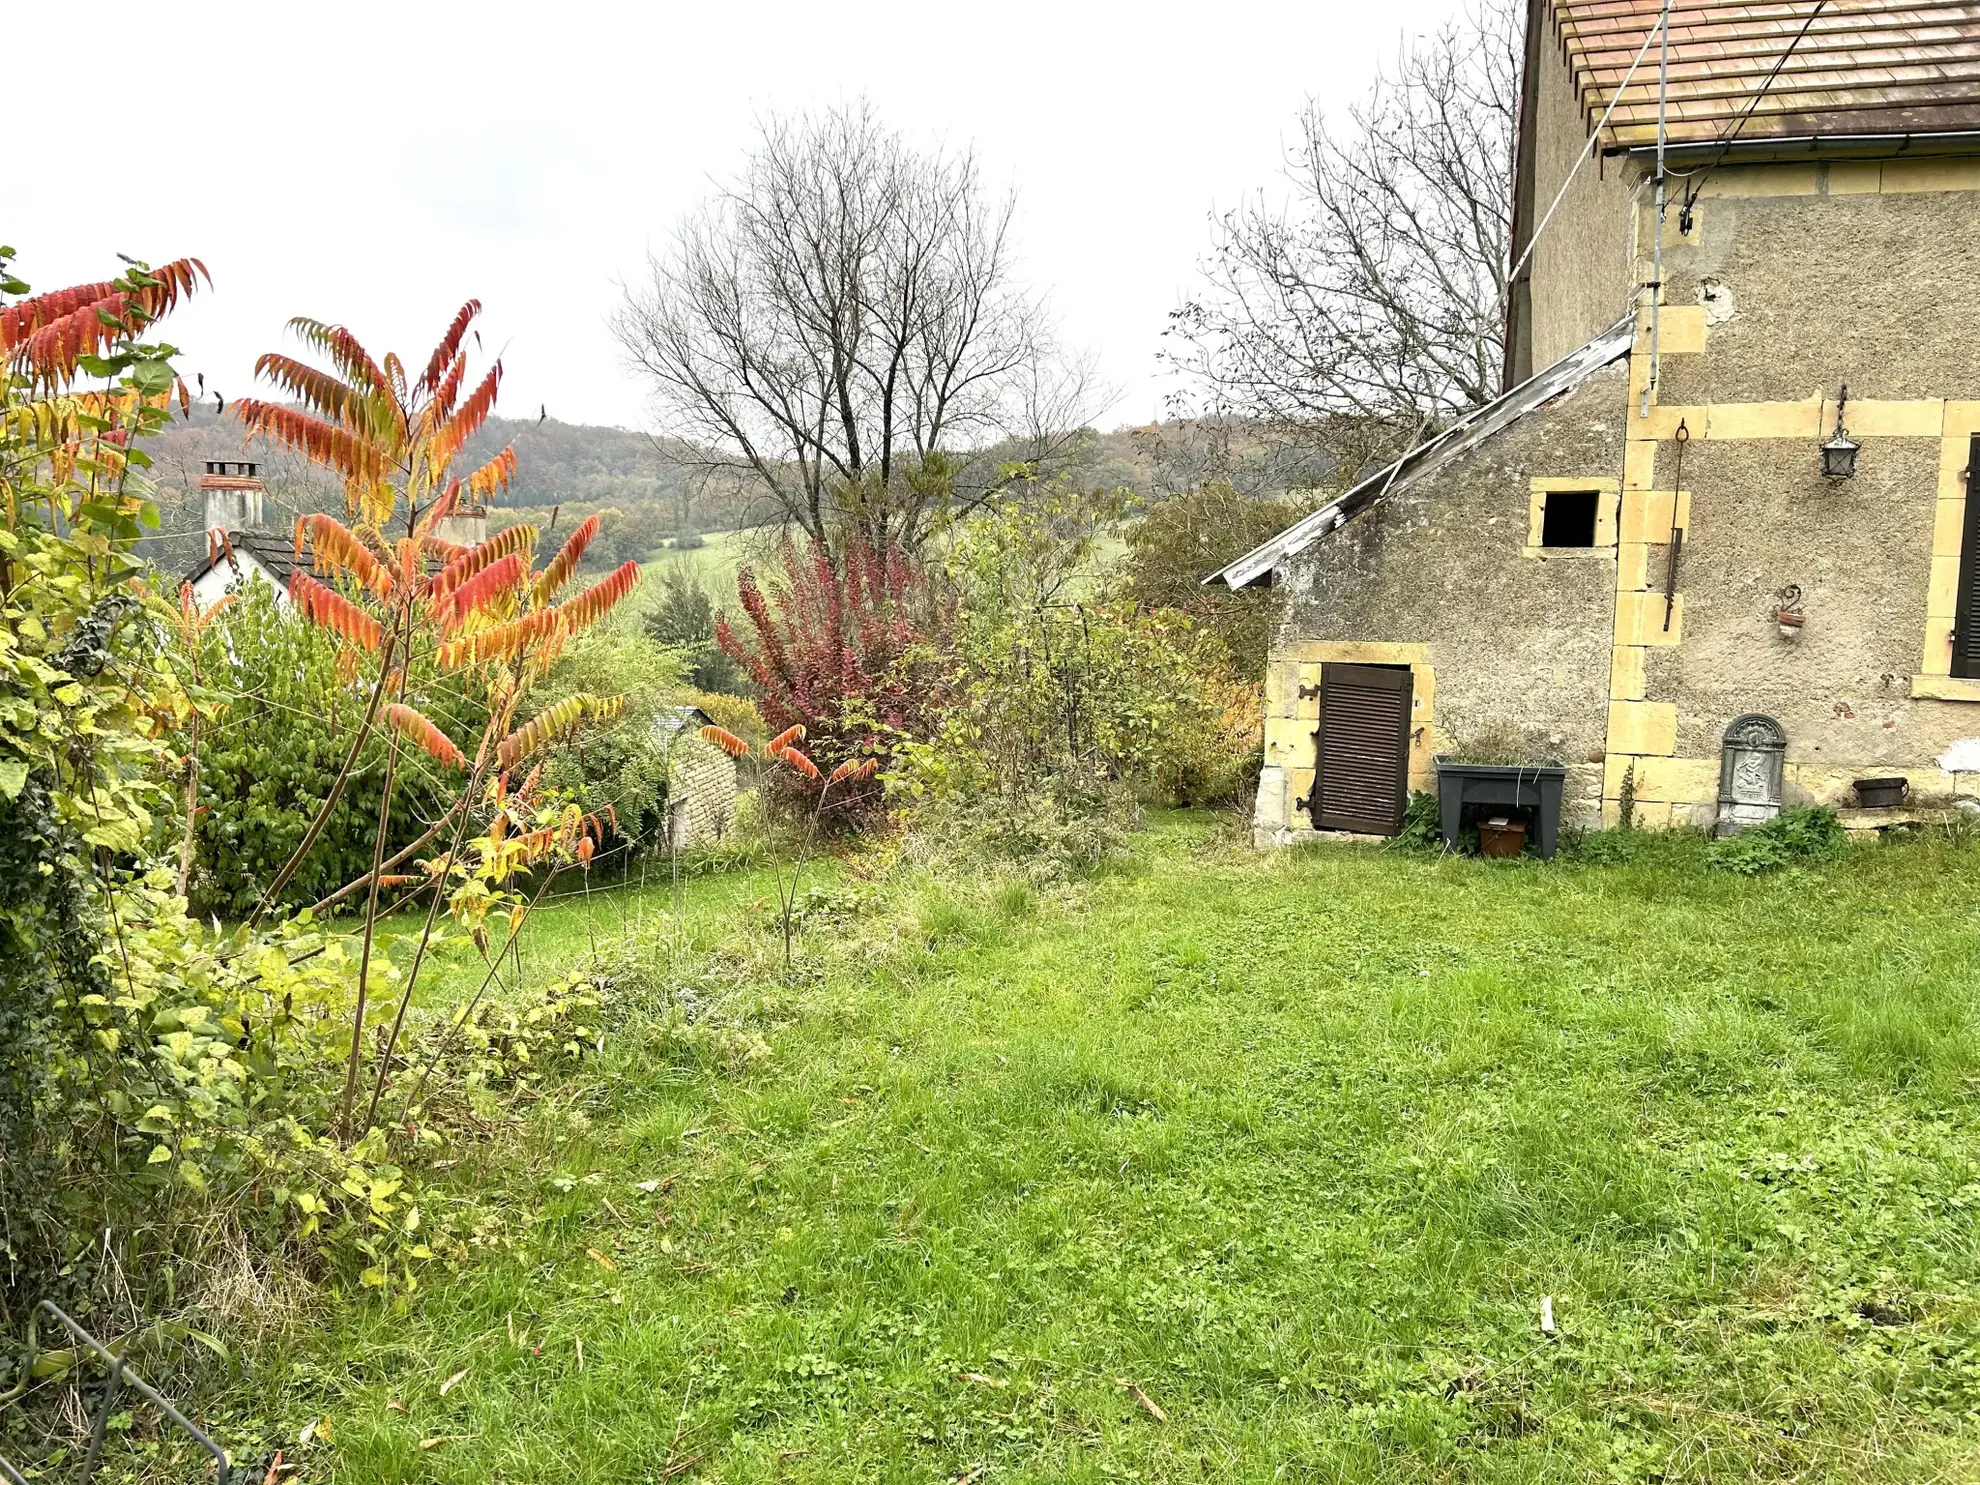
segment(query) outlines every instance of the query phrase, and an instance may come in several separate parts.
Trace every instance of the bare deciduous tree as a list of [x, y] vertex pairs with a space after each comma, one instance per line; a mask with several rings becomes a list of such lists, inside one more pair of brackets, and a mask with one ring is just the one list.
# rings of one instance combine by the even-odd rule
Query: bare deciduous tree
[[987, 197], [973, 155], [917, 152], [862, 105], [814, 116], [770, 120], [740, 176], [680, 227], [668, 252], [651, 260], [649, 282], [627, 292], [613, 329], [635, 367], [649, 379], [668, 432], [757, 482], [784, 519], [829, 546], [854, 529], [875, 545], [919, 543], [938, 511], [987, 498], [998, 476], [970, 453], [996, 444], [1010, 457], [1049, 461], [1080, 429], [1085, 370], [1059, 357], [1041, 303], [1013, 283], [1010, 240], [1012, 201]]
[[1493, 398], [1500, 389], [1511, 211], [1511, 163], [1517, 117], [1522, 7], [1511, 0], [1478, 0], [1466, 15], [1409, 51], [1350, 115], [1351, 130], [1332, 132], [1316, 101], [1302, 114], [1302, 139], [1288, 154], [1292, 198], [1282, 209], [1261, 197], [1221, 217], [1206, 273], [1208, 289], [1173, 313], [1171, 361], [1200, 379], [1215, 409], [1284, 424], [1324, 426], [1349, 473], [1362, 459], [1392, 450], [1398, 437]]

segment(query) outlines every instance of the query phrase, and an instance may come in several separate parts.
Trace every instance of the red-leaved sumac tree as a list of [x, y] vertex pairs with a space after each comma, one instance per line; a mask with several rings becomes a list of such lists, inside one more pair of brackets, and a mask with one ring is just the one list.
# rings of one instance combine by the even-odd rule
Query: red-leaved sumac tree
[[[717, 641], [754, 681], [765, 726], [779, 733], [802, 726], [811, 756], [828, 778], [841, 763], [888, 755], [901, 741], [927, 738], [936, 725], [948, 674], [943, 652], [945, 601], [937, 595], [920, 563], [897, 548], [875, 548], [855, 536], [835, 560], [821, 543], [799, 544], [787, 537], [767, 587], [748, 566], [738, 574], [738, 593], [746, 628], [718, 620]], [[833, 819], [851, 825], [872, 817], [882, 799], [882, 787], [870, 773], [835, 793]], [[806, 810], [825, 785], [797, 769], [779, 769], [766, 780], [787, 803]]]

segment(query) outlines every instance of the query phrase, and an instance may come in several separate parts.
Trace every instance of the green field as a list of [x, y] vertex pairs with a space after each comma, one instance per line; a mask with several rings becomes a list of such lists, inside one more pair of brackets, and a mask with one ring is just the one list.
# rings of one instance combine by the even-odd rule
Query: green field
[[672, 568], [687, 568], [709, 593], [717, 608], [733, 607], [736, 599], [736, 578], [739, 567], [752, 562], [760, 566], [775, 553], [775, 533], [761, 529], [748, 529], [739, 531], [706, 533], [702, 547], [685, 550], [663, 549], [654, 553], [642, 567], [647, 581], [643, 598], [650, 603], [659, 586], [653, 581]]
[[[330, 1425], [299, 1455], [304, 1479], [449, 1482], [1970, 1480], [1980, 1476], [1980, 1013], [1973, 994], [1980, 854], [1945, 842], [1859, 849], [1837, 864], [1746, 880], [1704, 869], [1698, 843], [1644, 841], [1634, 860], [1491, 863], [1341, 847], [1259, 858], [1205, 815], [1159, 817], [1128, 868], [1064, 890], [853, 862], [805, 935], [790, 981], [764, 966], [709, 979], [723, 929], [764, 933], [759, 879], [702, 879], [693, 893], [703, 970], [655, 971], [608, 1014], [603, 1056], [547, 1089], [518, 1136], [473, 1149], [454, 1173], [460, 1198], [502, 1212], [513, 1243], [430, 1280], [410, 1310], [354, 1299], [250, 1384], [241, 1406]], [[742, 1053], [681, 1039], [679, 1009], [722, 983]], [[592, 902], [594, 924], [661, 912], [663, 887]], [[536, 962], [589, 946], [567, 901]]]

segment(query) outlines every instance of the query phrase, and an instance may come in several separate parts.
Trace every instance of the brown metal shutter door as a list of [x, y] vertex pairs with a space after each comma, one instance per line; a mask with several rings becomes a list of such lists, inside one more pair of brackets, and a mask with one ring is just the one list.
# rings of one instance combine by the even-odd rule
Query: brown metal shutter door
[[1316, 776], [1310, 814], [1316, 828], [1388, 835], [1401, 832], [1406, 790], [1412, 683], [1409, 669], [1327, 663], [1322, 671]]
[[1967, 483], [1950, 672], [1953, 677], [1980, 678], [1980, 434], [1970, 440]]

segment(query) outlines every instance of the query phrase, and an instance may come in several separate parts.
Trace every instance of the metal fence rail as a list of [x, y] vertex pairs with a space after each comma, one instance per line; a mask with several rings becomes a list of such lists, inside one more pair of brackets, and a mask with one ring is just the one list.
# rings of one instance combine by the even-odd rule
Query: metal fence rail
[[[192, 1438], [215, 1461], [215, 1485], [230, 1485], [230, 1466], [226, 1452], [155, 1389], [148, 1385], [119, 1357], [51, 1301], [44, 1300], [37, 1306], [64, 1327], [75, 1339], [109, 1366], [110, 1376], [91, 1422], [89, 1441], [77, 1485], [90, 1485], [100, 1463], [107, 1427], [125, 1387], [130, 1387]], [[0, 1476], [10, 1485], [31, 1485], [6, 1458], [0, 1456]], [[35, 1353], [31, 1350], [27, 1367], [32, 1368]]]

